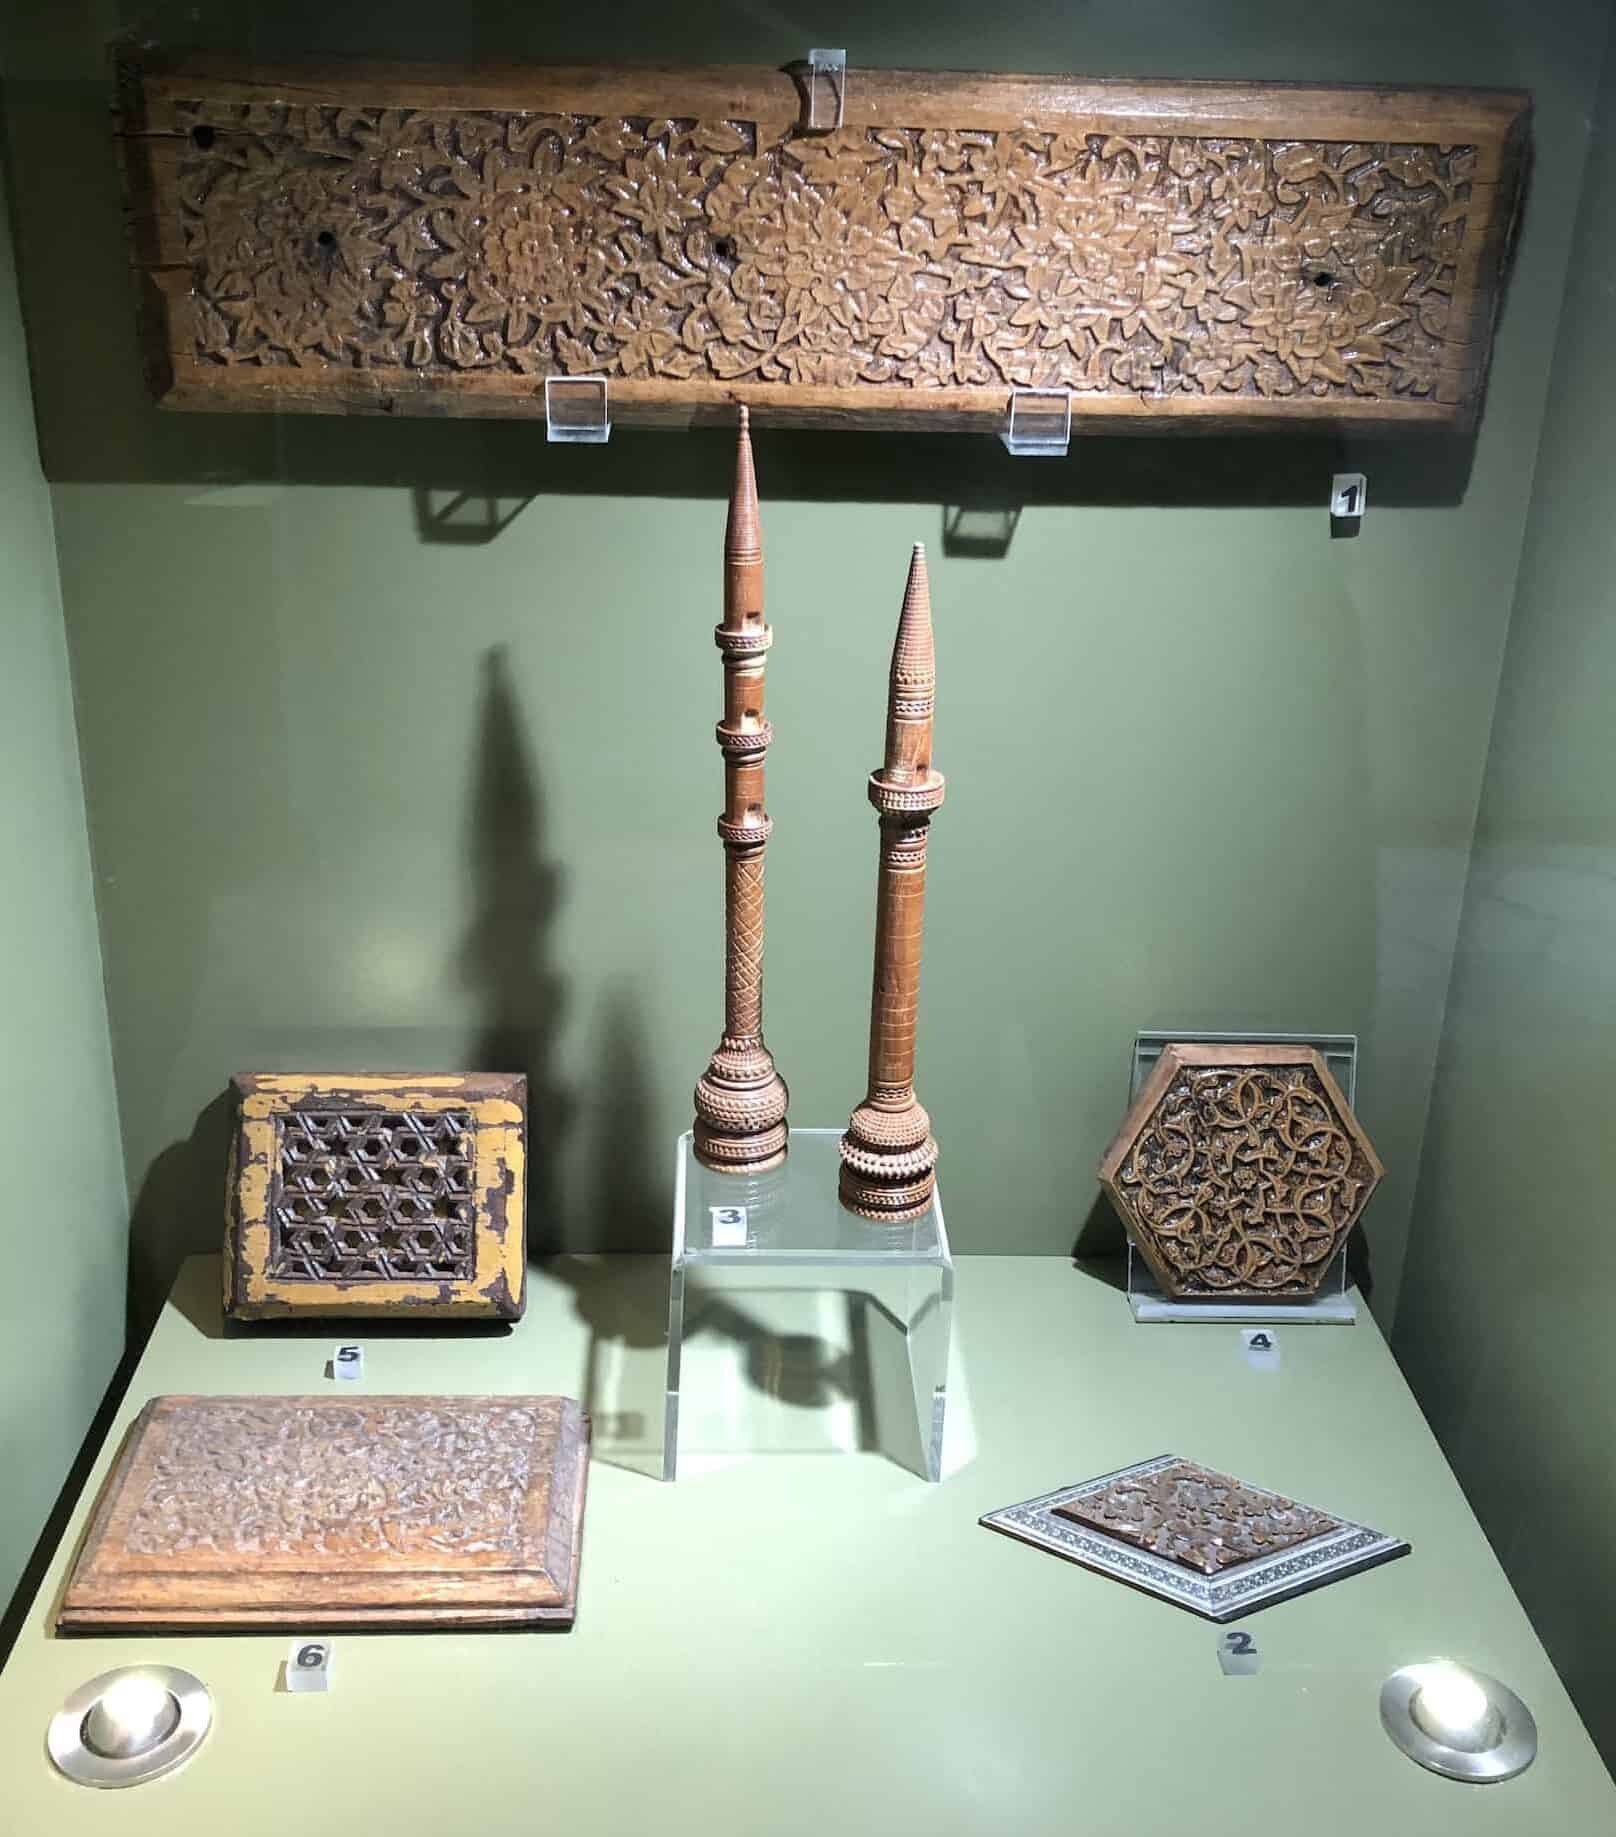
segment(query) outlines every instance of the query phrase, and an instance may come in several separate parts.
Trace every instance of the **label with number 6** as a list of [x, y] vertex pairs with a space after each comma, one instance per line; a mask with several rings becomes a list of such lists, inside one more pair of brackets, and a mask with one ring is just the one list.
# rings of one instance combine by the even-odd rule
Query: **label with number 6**
[[285, 1663], [286, 1689], [294, 1693], [327, 1691], [330, 1687], [332, 1648], [330, 1640], [305, 1637], [294, 1640], [289, 1647]]

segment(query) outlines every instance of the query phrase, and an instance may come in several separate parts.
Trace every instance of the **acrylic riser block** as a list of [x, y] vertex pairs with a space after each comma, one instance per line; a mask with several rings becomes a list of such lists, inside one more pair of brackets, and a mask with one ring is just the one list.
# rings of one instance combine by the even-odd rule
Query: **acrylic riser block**
[[839, 1129], [793, 1128], [784, 1165], [760, 1174], [715, 1173], [695, 1160], [688, 1131], [678, 1142], [668, 1337], [664, 1479], [675, 1479], [682, 1441], [686, 1457], [877, 1450], [930, 1481], [941, 1478], [955, 1277], [938, 1193], [922, 1217], [900, 1224], [875, 1225], [844, 1210], [837, 1197]]

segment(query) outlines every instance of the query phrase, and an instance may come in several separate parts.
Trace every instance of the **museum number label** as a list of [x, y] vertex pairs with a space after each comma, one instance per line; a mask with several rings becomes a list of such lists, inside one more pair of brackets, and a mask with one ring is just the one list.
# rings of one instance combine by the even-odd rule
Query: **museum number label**
[[715, 1206], [710, 1208], [711, 1228], [711, 1240], [713, 1248], [744, 1248], [748, 1241], [748, 1212], [745, 1206]]
[[293, 1693], [322, 1692], [330, 1688], [332, 1656], [332, 1645], [329, 1640], [304, 1637], [293, 1640], [288, 1650], [285, 1663], [286, 1689]]
[[1230, 1629], [1220, 1635], [1217, 1648], [1220, 1667], [1225, 1676], [1254, 1675], [1259, 1671], [1261, 1662], [1259, 1650], [1252, 1636], [1241, 1629]]
[[1246, 1361], [1253, 1369], [1275, 1371], [1280, 1368], [1281, 1358], [1278, 1334], [1274, 1329], [1267, 1327], [1241, 1329], [1241, 1340]]

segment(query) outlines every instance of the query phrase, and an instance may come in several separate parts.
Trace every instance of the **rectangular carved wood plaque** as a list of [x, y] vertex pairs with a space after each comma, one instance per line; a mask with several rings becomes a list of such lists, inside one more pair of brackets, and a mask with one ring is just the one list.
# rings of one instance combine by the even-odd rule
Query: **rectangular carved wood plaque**
[[983, 1525], [1220, 1623], [1233, 1620], [1410, 1553], [1407, 1541], [1309, 1506], [1170, 1453], [983, 1515]]
[[225, 1312], [246, 1319], [291, 1315], [436, 1315], [520, 1319], [525, 1303], [524, 1154], [525, 1078], [511, 1074], [455, 1074], [398, 1078], [323, 1074], [243, 1075], [233, 1080], [237, 1123], [227, 1191], [227, 1237], [223, 1267]]
[[588, 1446], [588, 1421], [571, 1398], [519, 1395], [446, 1397], [157, 1397], [140, 1414], [106, 1483], [64, 1593], [57, 1624], [64, 1631], [310, 1629], [570, 1624], [575, 1612]]
[[1376, 430], [1467, 427], [1476, 416], [1519, 193], [1530, 105], [1525, 94], [852, 70], [840, 129], [809, 131], [801, 73], [753, 68], [268, 67], [142, 52], [120, 70], [120, 135], [154, 385], [166, 404], [189, 408], [542, 415], [547, 377], [606, 376], [613, 421], [670, 425], [729, 416], [736, 401], [776, 424], [1003, 428], [1014, 387], [1069, 393], [1076, 424], [1115, 431], [1320, 424]]

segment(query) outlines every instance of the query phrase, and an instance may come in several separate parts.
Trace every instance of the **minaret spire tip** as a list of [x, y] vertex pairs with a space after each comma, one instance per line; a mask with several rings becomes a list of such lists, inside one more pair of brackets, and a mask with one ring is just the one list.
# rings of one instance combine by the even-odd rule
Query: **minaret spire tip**
[[743, 403], [739, 410], [735, 471], [726, 524], [725, 541], [725, 556], [753, 558], [761, 556], [761, 526], [756, 481], [749, 435], [749, 411]]
[[923, 686], [928, 688], [935, 682], [935, 649], [927, 569], [923, 544], [917, 542], [913, 547], [892, 658], [891, 670], [894, 687], [901, 681], [912, 691]]

